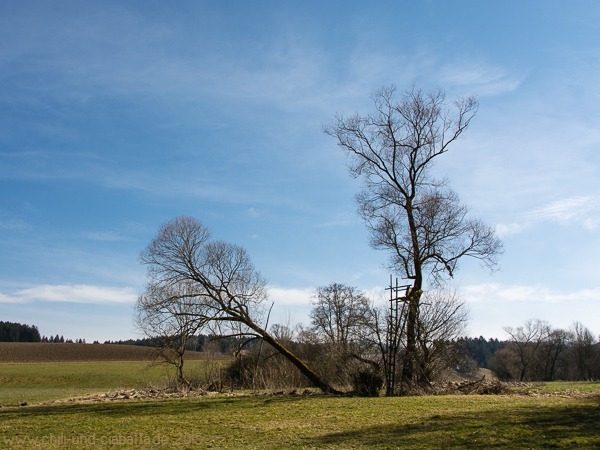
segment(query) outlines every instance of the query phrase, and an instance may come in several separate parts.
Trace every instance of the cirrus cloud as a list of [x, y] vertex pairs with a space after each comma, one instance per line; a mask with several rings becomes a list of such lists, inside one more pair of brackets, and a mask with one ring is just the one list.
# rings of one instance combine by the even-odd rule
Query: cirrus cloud
[[578, 225], [590, 231], [597, 229], [600, 224], [600, 197], [596, 196], [572, 196], [553, 201], [523, 214], [520, 216], [520, 220], [509, 223], [501, 223], [496, 226], [497, 233], [501, 236], [507, 236], [520, 233], [532, 227], [534, 224], [542, 222], [554, 222], [565, 226], [570, 225]]

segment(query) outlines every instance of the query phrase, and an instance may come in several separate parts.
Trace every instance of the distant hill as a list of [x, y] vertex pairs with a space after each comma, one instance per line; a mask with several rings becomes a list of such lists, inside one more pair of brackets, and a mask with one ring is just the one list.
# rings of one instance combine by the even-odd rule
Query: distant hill
[[[153, 348], [133, 345], [99, 344], [55, 343], [4, 342], [0, 342], [0, 363], [9, 362], [18, 362], [83, 361], [151, 361], [155, 358]], [[186, 352], [186, 359], [204, 359], [205, 355], [202, 352]]]

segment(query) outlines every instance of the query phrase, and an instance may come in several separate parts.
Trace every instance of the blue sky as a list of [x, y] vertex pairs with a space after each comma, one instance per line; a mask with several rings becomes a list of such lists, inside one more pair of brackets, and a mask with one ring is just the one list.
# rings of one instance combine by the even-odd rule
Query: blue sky
[[436, 166], [476, 216], [495, 226], [505, 245], [500, 271], [491, 274], [474, 262], [465, 261], [453, 282], [471, 310], [470, 335], [503, 338], [502, 326], [516, 326], [533, 317], [567, 328], [578, 319], [596, 334], [600, 333], [600, 88], [600, 4], [596, 1], [464, 1], [300, 2], [283, 1], [223, 2], [184, 1], [0, 2], [0, 319], [38, 325], [42, 334], [96, 340], [136, 338], [131, 309], [145, 282], [145, 270], [137, 258], [162, 223], [179, 215], [192, 215], [211, 228], [214, 237], [244, 246], [270, 284], [276, 322], [307, 322], [308, 302], [315, 287], [338, 281], [375, 293], [387, 284], [386, 254], [369, 248], [366, 229], [355, 212], [354, 197], [361, 185], [347, 174], [343, 152], [320, 130], [339, 113], [370, 112], [370, 94], [382, 86], [444, 88], [449, 96], [478, 95], [481, 107], [468, 132]]

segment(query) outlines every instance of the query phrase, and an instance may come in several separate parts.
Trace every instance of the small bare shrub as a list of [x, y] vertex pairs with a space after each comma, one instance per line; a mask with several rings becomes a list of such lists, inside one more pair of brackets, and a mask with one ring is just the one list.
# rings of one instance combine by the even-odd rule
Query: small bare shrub
[[366, 369], [359, 371], [353, 375], [352, 380], [353, 391], [358, 395], [368, 397], [375, 397], [379, 395], [379, 393], [383, 386], [384, 381], [381, 375], [371, 370]]

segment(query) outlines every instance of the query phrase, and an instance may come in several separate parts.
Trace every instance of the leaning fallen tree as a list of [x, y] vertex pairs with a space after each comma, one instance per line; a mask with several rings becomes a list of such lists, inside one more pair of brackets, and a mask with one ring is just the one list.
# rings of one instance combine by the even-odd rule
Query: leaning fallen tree
[[[245, 249], [239, 246], [220, 241], [212, 241], [208, 229], [192, 217], [178, 217], [162, 226], [154, 239], [142, 253], [139, 260], [148, 267], [148, 284], [145, 292], [138, 300], [137, 307], [143, 309], [148, 317], [170, 311], [178, 323], [194, 323], [193, 329], [213, 325], [230, 329], [242, 328], [235, 333], [261, 338], [288, 360], [316, 387], [327, 393], [340, 393], [304, 362], [270, 334], [260, 323], [265, 313], [268, 299], [265, 280], [255, 269]], [[174, 304], [188, 306], [184, 308], [172, 308]], [[185, 289], [173, 289], [174, 286], [185, 286]], [[157, 297], [156, 292], [167, 293]]]

